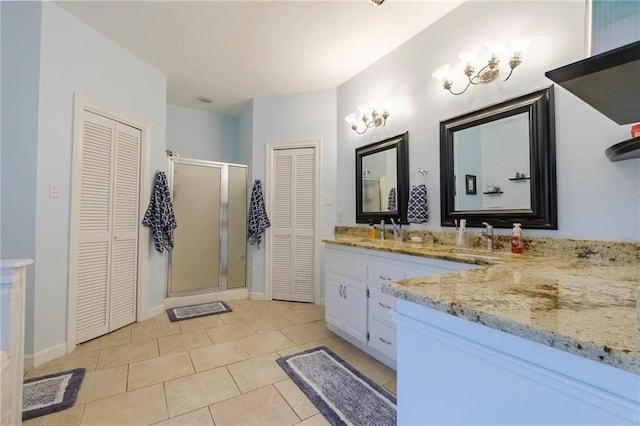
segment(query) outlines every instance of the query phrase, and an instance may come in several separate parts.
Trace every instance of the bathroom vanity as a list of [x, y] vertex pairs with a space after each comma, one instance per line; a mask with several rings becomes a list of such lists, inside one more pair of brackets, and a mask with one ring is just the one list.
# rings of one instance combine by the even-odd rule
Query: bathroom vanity
[[[392, 315], [397, 337], [398, 403], [398, 424], [640, 424], [640, 352], [638, 348], [637, 304], [640, 269], [637, 262], [559, 257], [544, 257], [497, 252], [489, 253], [444, 246], [430, 246], [407, 243], [335, 239], [325, 246], [330, 251], [344, 245], [372, 255], [402, 255], [401, 259], [422, 258], [462, 266], [457, 272], [454, 267], [429, 275], [396, 277], [381, 286], [382, 294], [396, 299]], [[352, 264], [345, 254], [341, 262]]]

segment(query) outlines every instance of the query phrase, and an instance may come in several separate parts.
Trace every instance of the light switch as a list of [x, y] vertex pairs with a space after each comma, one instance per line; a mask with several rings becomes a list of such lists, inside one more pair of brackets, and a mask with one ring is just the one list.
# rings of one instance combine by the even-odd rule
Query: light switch
[[54, 182], [50, 182], [49, 193], [49, 197], [52, 198], [58, 198], [60, 197], [59, 184]]
[[330, 194], [325, 194], [324, 197], [324, 205], [327, 206], [331, 206], [332, 204], [332, 198]]

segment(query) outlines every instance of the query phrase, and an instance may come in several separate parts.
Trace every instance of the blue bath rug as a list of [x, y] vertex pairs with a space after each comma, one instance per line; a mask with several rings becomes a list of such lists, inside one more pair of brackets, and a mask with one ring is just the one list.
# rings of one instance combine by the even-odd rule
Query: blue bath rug
[[85, 368], [80, 368], [29, 379], [23, 382], [23, 395], [22, 420], [24, 421], [63, 410], [71, 407], [75, 404], [79, 390], [85, 374]]
[[360, 425], [384, 426], [397, 424], [397, 400], [392, 394], [362, 375], [326, 347], [321, 346], [309, 350], [277, 359], [277, 363], [283, 368], [293, 381], [332, 425]]
[[194, 305], [176, 308], [168, 309], [167, 313], [170, 320], [172, 322], [195, 318], [205, 316], [230, 312], [232, 312], [232, 310], [226, 303], [219, 301], [209, 303]]

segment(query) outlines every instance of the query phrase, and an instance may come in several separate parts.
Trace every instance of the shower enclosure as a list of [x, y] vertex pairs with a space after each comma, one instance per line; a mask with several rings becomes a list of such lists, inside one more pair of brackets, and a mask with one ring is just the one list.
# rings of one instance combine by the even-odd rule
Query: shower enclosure
[[247, 207], [247, 166], [227, 163], [209, 161], [169, 156], [169, 180], [177, 226], [174, 237], [174, 247], [167, 257], [167, 297], [188, 296], [246, 287], [246, 229]]

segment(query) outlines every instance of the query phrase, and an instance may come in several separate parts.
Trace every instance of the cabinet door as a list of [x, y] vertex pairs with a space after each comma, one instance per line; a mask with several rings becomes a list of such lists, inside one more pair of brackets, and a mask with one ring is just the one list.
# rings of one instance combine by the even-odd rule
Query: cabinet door
[[343, 291], [344, 297], [344, 323], [342, 328], [347, 332], [363, 342], [366, 342], [367, 326], [367, 294], [366, 296], [367, 285], [354, 281], [342, 279], [345, 286]]
[[343, 327], [343, 308], [344, 300], [342, 297], [341, 285], [342, 287], [342, 279], [330, 273], [325, 273], [325, 318], [327, 322], [341, 328]]

